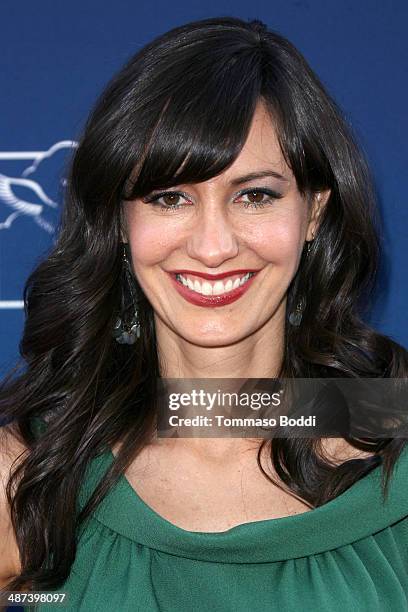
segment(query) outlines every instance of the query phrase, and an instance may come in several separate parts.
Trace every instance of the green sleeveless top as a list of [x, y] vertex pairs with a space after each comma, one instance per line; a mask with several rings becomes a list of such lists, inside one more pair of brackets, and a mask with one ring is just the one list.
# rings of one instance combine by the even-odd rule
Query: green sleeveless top
[[[384, 504], [381, 488], [381, 465], [357, 482], [341, 495], [320, 507], [297, 515], [242, 524], [223, 532], [193, 532], [177, 527], [159, 515], [141, 499], [123, 474], [87, 522], [79, 537], [77, 553], [69, 578], [56, 592], [67, 592], [65, 607], [43, 604], [34, 608], [39, 611], [60, 609], [72, 612], [262, 612], [267, 611], [304, 612], [408, 612], [408, 444], [396, 464], [390, 483], [389, 496]], [[92, 460], [82, 486], [80, 498], [83, 504], [114, 459], [113, 453], [109, 450]]]

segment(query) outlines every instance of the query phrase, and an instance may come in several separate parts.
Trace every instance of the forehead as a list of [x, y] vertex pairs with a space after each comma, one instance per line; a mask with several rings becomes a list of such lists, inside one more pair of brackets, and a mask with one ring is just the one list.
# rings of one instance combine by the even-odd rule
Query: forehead
[[286, 178], [291, 179], [292, 173], [286, 162], [282, 153], [273, 119], [265, 106], [262, 102], [258, 102], [252, 120], [246, 141], [238, 156], [230, 167], [216, 177], [212, 178], [207, 182], [209, 183], [232, 179], [235, 176], [247, 174], [259, 170], [271, 169], [281, 174]]
[[[266, 176], [276, 175], [289, 184], [293, 183], [294, 176], [286, 161], [280, 146], [275, 120], [262, 98], [257, 101], [252, 117], [245, 116], [245, 112], [239, 117], [224, 117], [217, 127], [212, 117], [207, 116], [208, 123], [199, 124], [199, 130], [191, 130], [191, 122], [179, 118], [178, 122], [170, 121], [171, 117], [164, 116], [166, 129], [156, 131], [156, 138], [151, 138], [150, 143], [145, 156], [135, 163], [134, 169], [126, 183], [123, 200], [132, 200], [157, 190], [183, 185], [194, 185], [206, 188], [228, 187], [245, 183]], [[175, 138], [168, 138], [174, 132]]]

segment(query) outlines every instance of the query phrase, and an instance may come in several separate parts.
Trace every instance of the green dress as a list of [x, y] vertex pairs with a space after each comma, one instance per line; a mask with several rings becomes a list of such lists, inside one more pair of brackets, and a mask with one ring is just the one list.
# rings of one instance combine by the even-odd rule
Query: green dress
[[[384, 504], [380, 485], [381, 465], [335, 499], [316, 509], [292, 516], [243, 524], [220, 533], [192, 532], [175, 526], [158, 514], [139, 497], [123, 475], [94, 513], [80, 534], [76, 559], [68, 579], [57, 592], [67, 592], [66, 606], [39, 605], [36, 610], [68, 610], [72, 612], [258, 612], [262, 611], [305, 612], [408, 612], [408, 444], [395, 466], [389, 490], [389, 497]], [[80, 500], [84, 503], [115, 456], [109, 450], [93, 459], [82, 486]]]

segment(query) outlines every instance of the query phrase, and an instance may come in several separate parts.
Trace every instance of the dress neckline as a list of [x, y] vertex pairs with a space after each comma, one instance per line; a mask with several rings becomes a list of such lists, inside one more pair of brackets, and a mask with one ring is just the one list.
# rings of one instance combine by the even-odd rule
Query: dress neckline
[[[381, 485], [382, 465], [378, 466], [335, 499], [317, 508], [299, 514], [244, 523], [220, 532], [205, 532], [189, 531], [175, 525], [156, 512], [138, 494], [123, 473], [94, 512], [93, 517], [98, 521], [115, 532], [141, 545], [167, 553], [197, 560], [230, 563], [256, 563], [276, 561], [312, 555], [347, 545], [383, 529], [408, 515], [408, 444], [406, 444], [396, 463], [389, 485], [388, 496], [384, 503]], [[92, 468], [84, 482], [84, 489], [88, 496], [115, 459], [111, 448], [92, 460]]]

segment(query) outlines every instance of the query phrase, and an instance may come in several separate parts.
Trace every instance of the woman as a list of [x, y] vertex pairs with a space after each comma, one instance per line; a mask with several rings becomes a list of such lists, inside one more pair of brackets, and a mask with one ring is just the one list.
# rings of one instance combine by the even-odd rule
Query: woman
[[[405, 487], [408, 465], [405, 438], [231, 439], [158, 438], [154, 423], [159, 378], [405, 378], [408, 373], [406, 349], [367, 326], [359, 317], [376, 269], [378, 245], [369, 172], [337, 108], [296, 48], [258, 21], [218, 18], [186, 24], [159, 37], [136, 54], [108, 86], [90, 117], [73, 160], [68, 192], [55, 247], [28, 279], [25, 294], [27, 320], [20, 348], [27, 370], [3, 382], [0, 407], [9, 424], [3, 428], [3, 480], [9, 484], [4, 494], [2, 528], [5, 543], [0, 568], [4, 589], [66, 592], [69, 610], [349, 610], [408, 610], [408, 499]], [[386, 476], [388, 498], [380, 485], [380, 475]]]

